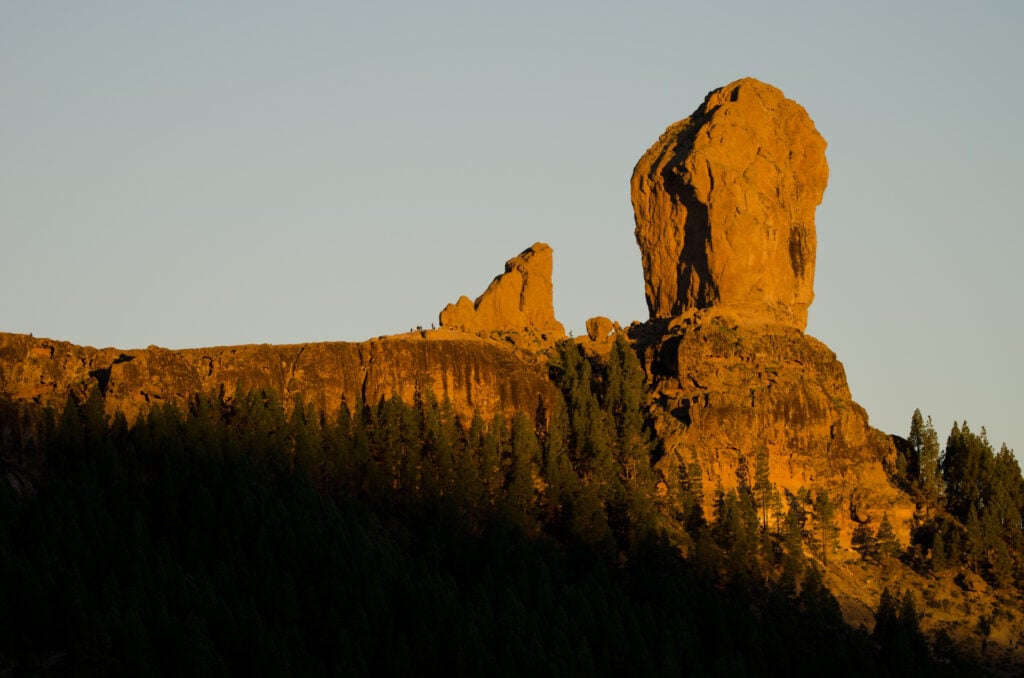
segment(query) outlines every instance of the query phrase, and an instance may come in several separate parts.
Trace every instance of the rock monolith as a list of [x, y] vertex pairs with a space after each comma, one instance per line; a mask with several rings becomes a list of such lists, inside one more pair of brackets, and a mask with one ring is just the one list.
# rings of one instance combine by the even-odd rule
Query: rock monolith
[[807, 309], [813, 299], [816, 236], [814, 217], [827, 183], [826, 143], [803, 107], [772, 86], [748, 77], [709, 93], [701, 106], [689, 117], [671, 125], [637, 163], [631, 181], [637, 240], [642, 254], [648, 306], [651, 318], [672, 318], [694, 309], [719, 308], [743, 323], [773, 323], [806, 329]]

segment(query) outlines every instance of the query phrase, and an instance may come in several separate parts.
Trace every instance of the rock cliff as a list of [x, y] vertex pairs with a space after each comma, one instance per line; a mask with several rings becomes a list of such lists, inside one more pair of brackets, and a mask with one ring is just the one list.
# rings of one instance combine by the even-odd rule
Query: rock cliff
[[444, 328], [491, 337], [503, 337], [517, 345], [529, 348], [547, 347], [565, 336], [564, 327], [554, 316], [552, 277], [553, 264], [551, 247], [544, 243], [536, 243], [506, 263], [504, 273], [496, 277], [475, 302], [463, 295], [455, 304], [449, 304], [440, 314], [440, 324]]
[[[724, 488], [736, 487], [742, 457], [751, 471], [759, 448], [767, 452], [770, 479], [780, 492], [796, 495], [800, 488], [826, 488], [848, 519], [841, 526], [847, 541], [855, 521], [872, 520], [876, 526], [885, 512], [900, 525], [904, 542], [909, 536], [903, 520], [911, 517], [913, 508], [904, 495], [889, 483], [886, 469], [895, 463], [895, 450], [888, 436], [870, 427], [866, 411], [852, 399], [844, 369], [834, 353], [821, 342], [788, 326], [748, 326], [712, 312], [701, 312], [660, 330], [649, 326], [633, 329], [654, 389], [653, 413], [657, 433], [665, 448], [661, 475], [675, 478], [674, 467], [697, 459], [711, 488], [720, 481]], [[706, 493], [707, 507], [710, 512], [712, 493]]]
[[671, 125], [637, 163], [631, 181], [637, 240], [642, 254], [649, 311], [652, 318], [671, 318], [692, 309], [728, 308], [742, 321], [783, 323], [804, 330], [813, 292], [816, 240], [814, 217], [827, 183], [826, 144], [803, 107], [785, 97], [777, 88], [747, 77], [708, 94], [703, 104], [689, 117]]
[[475, 303], [464, 297], [441, 312], [442, 329], [384, 337], [360, 343], [331, 342], [284, 346], [258, 345], [172, 350], [152, 346], [141, 350], [98, 349], [23, 335], [0, 333], [0, 394], [11, 400], [61, 408], [69, 393], [83, 398], [94, 385], [104, 394], [107, 412], [122, 411], [131, 421], [156, 403], [182, 404], [197, 393], [222, 393], [230, 399], [237, 389], [274, 388], [288, 406], [296, 395], [333, 416], [344, 401], [350, 406], [359, 398], [370, 404], [396, 395], [411, 403], [416, 393], [432, 393], [440, 401], [446, 398], [467, 423], [475, 412], [488, 419], [500, 412], [510, 419], [517, 413], [533, 416], [542, 401], [550, 408], [553, 399], [560, 397], [542, 362], [530, 351], [549, 346], [565, 335], [562, 325], [553, 317], [552, 250], [547, 244], [537, 243], [506, 263], [505, 273], [495, 278]]
[[238, 389], [273, 388], [288, 406], [297, 395], [333, 416], [344, 401], [351, 407], [358, 397], [371, 404], [396, 395], [411, 403], [416, 392], [433, 394], [440, 401], [448, 397], [456, 413], [468, 421], [475, 410], [488, 418], [499, 412], [509, 417], [518, 412], [532, 416], [541, 400], [549, 405], [558, 395], [543, 365], [509, 346], [442, 330], [387, 337], [359, 343], [334, 342], [293, 345], [252, 345], [180, 350], [169, 350], [153, 346], [137, 350], [98, 349], [24, 335], [0, 333], [0, 393], [12, 400], [62, 408], [69, 392], [82, 397], [95, 385], [104, 394], [107, 412], [123, 411], [130, 421], [157, 403], [183, 404], [194, 394], [223, 392], [230, 399]]

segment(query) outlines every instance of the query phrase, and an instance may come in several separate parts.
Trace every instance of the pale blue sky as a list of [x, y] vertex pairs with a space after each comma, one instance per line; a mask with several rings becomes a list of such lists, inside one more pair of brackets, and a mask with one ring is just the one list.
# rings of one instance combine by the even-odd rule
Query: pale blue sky
[[807, 330], [828, 344], [845, 364], [854, 396], [886, 432], [904, 433], [915, 406], [933, 416], [943, 442], [954, 418], [987, 427], [992, 440], [1024, 451], [1022, 214], [1024, 77], [1024, 2], [1002, 2], [434, 2], [125, 2], [0, 2], [0, 329], [119, 348], [362, 339], [432, 323], [446, 302], [479, 294], [507, 259], [539, 239], [555, 247], [555, 313], [578, 334], [592, 314], [627, 322], [646, 317], [639, 255], [634, 240], [628, 181], [635, 162], [668, 124], [691, 113], [709, 90], [748, 74], [775, 85], [806, 107], [829, 144], [830, 184], [818, 214], [817, 294]]

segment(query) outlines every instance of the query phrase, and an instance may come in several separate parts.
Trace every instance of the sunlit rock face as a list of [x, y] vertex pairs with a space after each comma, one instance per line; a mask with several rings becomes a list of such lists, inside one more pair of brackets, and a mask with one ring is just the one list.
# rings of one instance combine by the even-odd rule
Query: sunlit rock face
[[[733, 486], [759, 455], [767, 459], [770, 480], [782, 492], [796, 494], [800, 488], [826, 489], [859, 520], [879, 519], [883, 512], [903, 520], [914, 509], [888, 481], [885, 468], [894, 464], [895, 450], [887, 437], [870, 426], [866, 412], [852, 398], [843, 367], [829, 347], [805, 334], [807, 311], [813, 299], [816, 241], [814, 216], [827, 184], [826, 144], [805, 109], [771, 86], [748, 77], [711, 92], [691, 116], [671, 125], [637, 163], [631, 181], [636, 237], [641, 253], [650, 321], [630, 331], [652, 383], [654, 430], [665, 452], [658, 466], [669, 484], [679, 465], [699, 461], [707, 483]], [[846, 539], [853, 522], [843, 524]]]
[[552, 278], [553, 260], [551, 247], [544, 243], [536, 243], [506, 263], [504, 273], [494, 278], [485, 291], [474, 302], [464, 295], [455, 303], [447, 306], [440, 314], [440, 323], [442, 328], [483, 335], [502, 334], [518, 346], [536, 348], [549, 346], [565, 336], [564, 327], [554, 316]]
[[534, 415], [541, 403], [549, 409], [560, 396], [543, 363], [531, 351], [544, 348], [565, 336], [563, 326], [555, 319], [552, 302], [552, 249], [538, 242], [506, 263], [505, 270], [474, 303], [464, 297], [441, 312], [442, 328], [381, 337], [360, 343], [330, 342], [278, 346], [250, 345], [173, 350], [152, 346], [146, 349], [98, 349], [24, 335], [0, 333], [0, 398], [60, 409], [70, 394], [82, 401], [95, 388], [101, 392], [107, 413], [123, 412], [130, 422], [161, 403], [184, 407], [197, 394], [218, 394], [228, 399], [252, 389], [272, 389], [288, 408], [297, 398], [333, 416], [344, 406], [351, 408], [359, 401], [372, 405], [395, 396], [411, 404], [419, 396], [432, 395], [438, 402], [447, 401], [464, 423], [477, 414], [488, 420], [499, 414], [510, 420], [517, 414]]
[[[871, 427], [865, 410], [853, 400], [843, 366], [828, 346], [793, 327], [781, 325], [742, 325], [711, 310], [698, 312], [661, 331], [637, 339], [653, 388], [655, 432], [666, 452], [661, 462], [663, 476], [671, 479], [678, 464], [699, 461], [710, 487], [719, 482], [727, 489], [737, 484], [741, 467], [752, 467], [759, 452], [767, 457], [770, 480], [781, 493], [797, 494], [800, 488], [826, 488], [837, 502], [857, 513], [859, 519], [879, 520], [884, 512], [901, 521], [911, 516], [914, 507], [888, 481], [886, 470], [895, 464], [896, 451], [889, 437]], [[848, 539], [853, 523], [843, 523], [844, 539]], [[711, 511], [711, 492], [705, 496]]]
[[162, 403], [185, 408], [194, 395], [217, 394], [229, 400], [252, 389], [272, 389], [288, 409], [297, 398], [333, 418], [343, 405], [351, 409], [360, 401], [373, 405], [395, 396], [413, 404], [416, 394], [450, 402], [454, 412], [466, 423], [477, 413], [487, 420], [500, 413], [510, 420], [518, 412], [532, 417], [541, 402], [549, 407], [559, 396], [544, 367], [510, 345], [453, 332], [437, 330], [383, 337], [359, 343], [333, 342], [286, 345], [249, 345], [173, 350], [152, 346], [145, 349], [100, 349], [26, 335], [0, 333], [0, 398], [60, 410], [70, 394], [83, 401], [93, 388], [102, 392], [107, 413], [122, 412], [130, 422]]
[[825, 142], [804, 108], [773, 87], [749, 77], [708, 93], [704, 103], [690, 116], [671, 125], [637, 163], [631, 181], [637, 240], [641, 251], [650, 317], [671, 318], [695, 309], [720, 308], [742, 322], [783, 324], [805, 330], [808, 307], [813, 299], [816, 238], [814, 218], [828, 181]]

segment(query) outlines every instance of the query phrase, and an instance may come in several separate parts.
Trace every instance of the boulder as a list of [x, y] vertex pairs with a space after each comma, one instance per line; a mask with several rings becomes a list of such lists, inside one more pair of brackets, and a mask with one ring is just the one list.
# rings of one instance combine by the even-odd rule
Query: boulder
[[641, 251], [650, 317], [671, 318], [692, 310], [719, 307], [741, 322], [781, 324], [805, 330], [808, 306], [812, 303], [816, 240], [814, 217], [827, 183], [826, 143], [803, 107], [772, 86], [748, 77], [711, 92], [693, 115], [671, 125], [637, 163], [632, 176], [631, 189], [636, 224], [635, 235]]
[[587, 319], [585, 324], [587, 332], [588, 338], [592, 341], [596, 342], [609, 340], [611, 336], [618, 328], [616, 324], [608, 318], [603, 316], [598, 316]]

